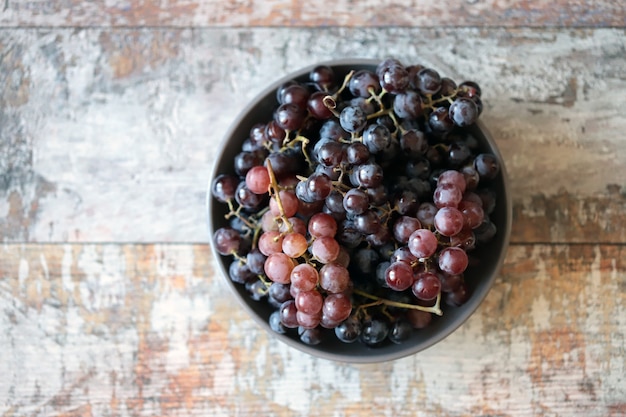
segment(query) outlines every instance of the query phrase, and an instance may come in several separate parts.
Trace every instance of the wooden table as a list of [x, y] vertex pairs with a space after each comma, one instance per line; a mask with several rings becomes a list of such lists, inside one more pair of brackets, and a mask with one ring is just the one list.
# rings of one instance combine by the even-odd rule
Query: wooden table
[[[436, 2], [419, 0], [307, 2], [280, 0], [64, 1], [6, 0], [0, 14], [0, 405], [0, 416], [599, 416], [626, 416], [626, 90], [626, 4], [622, 1], [482, 1]], [[421, 354], [379, 365], [349, 365], [312, 358], [270, 338], [238, 308], [219, 277], [209, 248], [204, 203], [206, 185], [222, 134], [246, 102], [268, 83], [293, 70], [318, 61], [347, 56], [380, 58], [389, 56], [429, 65], [454, 78], [474, 78], [484, 88], [484, 117], [502, 152], [512, 181], [515, 227], [504, 268], [482, 307], [456, 333]]]

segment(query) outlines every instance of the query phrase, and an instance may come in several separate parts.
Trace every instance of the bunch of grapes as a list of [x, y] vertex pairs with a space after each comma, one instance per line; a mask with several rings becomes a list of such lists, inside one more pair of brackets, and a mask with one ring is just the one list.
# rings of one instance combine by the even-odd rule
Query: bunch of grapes
[[480, 152], [478, 141], [468, 132], [483, 110], [479, 85], [469, 81], [458, 84], [432, 69], [416, 65], [406, 66], [394, 59], [382, 60], [375, 70], [357, 69], [339, 79], [331, 67], [320, 65], [311, 71], [306, 81], [289, 81], [276, 89], [277, 104], [271, 120], [258, 120], [234, 160], [234, 172], [222, 173], [212, 180], [212, 197], [228, 206], [229, 226], [217, 229], [212, 240], [220, 255], [233, 257], [229, 269], [230, 279], [246, 288], [252, 298], [275, 307], [268, 324], [277, 333], [293, 332], [306, 344], [316, 344], [331, 336], [349, 344], [358, 341], [369, 346], [405, 342], [415, 330], [427, 326], [435, 315], [443, 315], [442, 306], [461, 306], [471, 296], [465, 277], [474, 249], [494, 239], [496, 227], [489, 217], [497, 203], [493, 183], [501, 168], [495, 154]]

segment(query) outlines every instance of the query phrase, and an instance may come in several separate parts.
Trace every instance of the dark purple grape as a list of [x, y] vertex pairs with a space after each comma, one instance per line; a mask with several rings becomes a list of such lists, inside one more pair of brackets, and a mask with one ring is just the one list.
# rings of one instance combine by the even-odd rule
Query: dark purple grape
[[411, 157], [414, 158], [419, 157], [425, 154], [428, 149], [428, 142], [423, 132], [415, 129], [411, 129], [404, 132], [400, 138], [400, 146], [403, 151]]
[[344, 196], [338, 191], [332, 190], [330, 194], [326, 197], [325, 203], [326, 207], [333, 213], [345, 213], [346, 211], [343, 205]]
[[218, 253], [225, 256], [227, 255], [231, 255], [238, 252], [242, 243], [242, 236], [235, 230], [229, 227], [221, 227], [214, 233], [213, 240], [215, 247]]
[[403, 119], [413, 120], [418, 118], [423, 115], [422, 99], [418, 92], [412, 90], [408, 90], [404, 93], [394, 96], [393, 109], [397, 116]]
[[396, 344], [401, 344], [407, 341], [412, 335], [413, 329], [411, 322], [404, 318], [400, 318], [392, 324], [388, 337], [390, 341]]
[[[294, 103], [286, 103], [279, 106], [274, 113], [274, 120], [278, 125], [278, 126], [286, 131], [296, 131], [302, 127], [306, 114], [305, 110]], [[306, 109], [306, 104], [304, 108]]]
[[367, 188], [375, 188], [381, 185], [383, 180], [383, 168], [379, 165], [374, 162], [370, 162], [353, 167], [354, 168], [351, 176], [351, 180], [355, 186], [359, 186]]
[[308, 89], [302, 85], [298, 84], [294, 84], [286, 87], [281, 91], [280, 104], [294, 104], [302, 110], [306, 110], [307, 104], [310, 94]]
[[462, 127], [470, 126], [475, 123], [479, 115], [477, 106], [471, 98], [459, 97], [450, 105], [449, 112], [449, 116], [455, 125]]
[[331, 139], [322, 139], [316, 143], [313, 149], [312, 156], [318, 163], [328, 167], [335, 167], [339, 165], [343, 158], [344, 152], [344, 145]]
[[482, 92], [480, 86], [476, 82], [470, 81], [463, 81], [459, 86], [459, 90], [458, 95], [464, 97], [469, 97], [471, 98], [477, 96], [481, 96]]
[[420, 300], [428, 301], [436, 298], [439, 293], [441, 289], [441, 284], [437, 275], [431, 272], [424, 272], [417, 274], [416, 279], [412, 286], [412, 291], [415, 296]]
[[360, 132], [365, 128], [367, 121], [367, 116], [361, 108], [357, 106], [347, 106], [341, 111], [339, 120], [342, 128], [346, 131], [350, 133], [356, 133]]
[[354, 316], [351, 316], [336, 327], [335, 330], [336, 337], [342, 342], [347, 343], [352, 343], [359, 339], [361, 331], [361, 321]]
[[390, 330], [388, 321], [382, 317], [373, 317], [365, 320], [362, 324], [360, 338], [361, 342], [369, 346], [379, 346], [387, 337]]
[[213, 180], [211, 188], [211, 192], [214, 198], [223, 203], [228, 201], [234, 199], [237, 187], [239, 184], [239, 179], [232, 175], [220, 174]]
[[355, 72], [348, 83], [348, 87], [353, 96], [367, 98], [374, 94], [380, 94], [381, 88], [378, 76], [373, 72], [366, 70], [360, 70]]
[[454, 122], [449, 118], [448, 108], [444, 107], [438, 107], [430, 113], [428, 119], [428, 123], [431, 129], [436, 132], [443, 133], [451, 131], [454, 127]]
[[236, 283], [243, 284], [247, 282], [257, 278], [256, 274], [250, 271], [250, 270], [246, 263], [238, 261], [230, 263], [229, 270], [229, 276], [232, 281]]
[[323, 341], [324, 335], [322, 331], [319, 327], [306, 329], [301, 327], [299, 329], [299, 334], [300, 340], [304, 343], [308, 345], [317, 345]]
[[401, 244], [407, 244], [412, 233], [422, 227], [420, 222], [417, 218], [408, 216], [401, 216], [394, 221], [393, 228], [393, 235], [397, 242]]
[[432, 95], [438, 93], [441, 88], [442, 84], [441, 78], [438, 72], [433, 69], [429, 68], [424, 68], [418, 72], [416, 78], [416, 88], [423, 94], [428, 94]]
[[403, 93], [409, 85], [409, 74], [405, 67], [397, 62], [382, 69], [379, 74], [379, 80], [382, 88], [387, 91], [394, 94]]
[[354, 142], [347, 147], [346, 152], [346, 156], [348, 164], [357, 165], [362, 164], [368, 161], [370, 156], [370, 152], [367, 146], [360, 142]]
[[337, 119], [331, 119], [324, 122], [320, 129], [319, 137], [325, 139], [331, 139], [335, 141], [342, 139], [350, 139], [350, 134], [343, 129]]
[[498, 174], [500, 170], [500, 165], [498, 160], [496, 156], [492, 154], [488, 153], [478, 154], [474, 160], [474, 167], [478, 173], [481, 179], [487, 180], [491, 180], [495, 178]]
[[443, 299], [446, 304], [452, 306], [460, 306], [464, 304], [470, 298], [470, 293], [465, 283], [461, 283], [455, 290], [445, 293]]
[[376, 233], [381, 225], [381, 221], [379, 216], [372, 210], [366, 210], [365, 212], [354, 217], [355, 225], [357, 230], [364, 234], [372, 234]]
[[266, 258], [264, 254], [259, 251], [260, 250], [256, 248], [247, 253], [246, 260], [249, 270], [255, 274], [264, 274], [264, 265]]
[[287, 332], [287, 328], [282, 324], [281, 319], [280, 312], [279, 310], [275, 310], [270, 316], [268, 322], [269, 320], [269, 325], [271, 329], [277, 333], [281, 334], [285, 334]]
[[249, 295], [252, 299], [256, 301], [260, 301], [266, 298], [267, 294], [266, 287], [263, 281], [258, 279], [249, 281], [245, 282], [245, 287]]
[[462, 165], [467, 161], [468, 161], [472, 154], [471, 149], [463, 142], [455, 142], [450, 145], [448, 151], [448, 163], [454, 168], [458, 167]]
[[314, 201], [320, 201], [325, 199], [330, 193], [332, 189], [332, 181], [327, 175], [318, 173], [312, 173], [306, 181], [309, 194], [310, 197], [312, 197]]
[[239, 185], [236, 191], [235, 199], [239, 205], [248, 210], [254, 210], [260, 207], [261, 204], [266, 201], [265, 195], [257, 194], [251, 191], [245, 184], [246, 183], [242, 181]]
[[378, 124], [372, 124], [367, 127], [363, 133], [363, 144], [366, 146], [370, 153], [374, 154], [387, 149], [390, 145], [392, 140], [390, 131], [386, 126]]
[[307, 109], [311, 115], [315, 118], [319, 120], [325, 120], [330, 119], [333, 115], [333, 113], [326, 104], [326, 97], [328, 97], [327, 93], [320, 91], [312, 93], [309, 98], [307, 104]]
[[312, 69], [309, 74], [309, 80], [315, 84], [320, 90], [324, 91], [328, 91], [332, 89], [335, 85], [335, 76], [334, 72], [332, 68], [326, 65], [319, 65]]
[[405, 168], [405, 172], [408, 177], [413, 178], [428, 179], [431, 173], [431, 168], [429, 160], [425, 157], [419, 157], [407, 162]]
[[455, 95], [456, 93], [457, 88], [457, 84], [451, 79], [447, 77], [442, 77], [441, 80], [441, 87], [437, 95], [437, 97], [450, 97]]
[[382, 206], [388, 202], [388, 196], [386, 187], [382, 184], [376, 187], [365, 188], [368, 195], [370, 200], [370, 204], [374, 206]]
[[359, 189], [351, 189], [347, 191], [343, 197], [343, 206], [345, 210], [348, 214], [356, 215], [361, 214], [367, 210], [369, 206], [369, 198], [366, 192]]
[[254, 152], [245, 152], [245, 151], [237, 154], [234, 159], [234, 168], [236, 173], [240, 176], [244, 177], [251, 168], [255, 166], [259, 166], [263, 164], [263, 160], [260, 153]]

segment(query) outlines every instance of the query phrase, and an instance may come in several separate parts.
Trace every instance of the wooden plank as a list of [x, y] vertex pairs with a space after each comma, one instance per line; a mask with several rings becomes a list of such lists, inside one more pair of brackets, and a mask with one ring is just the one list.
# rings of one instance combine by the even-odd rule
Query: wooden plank
[[26, 244], [4, 244], [0, 249], [0, 373], [0, 416], [23, 416], [264, 415], [283, 416], [332, 415], [351, 416], [471, 416], [623, 416], [626, 411], [626, 395], [624, 354], [626, 347], [626, 248], [621, 245], [512, 245], [501, 274], [481, 308], [459, 330], [435, 346], [415, 356], [377, 365], [349, 365], [312, 358], [270, 338], [238, 308], [222, 283], [206, 245]]
[[517, 27], [521, 26], [542, 27], [597, 27], [624, 26], [626, 14], [623, 2], [607, 0], [591, 1], [558, 0], [554, 1], [543, 0], [532, 2], [520, 0], [496, 1], [477, 1], [473, 0], [438, 3], [421, 0], [406, 2], [394, 0], [382, 4], [372, 0], [354, 2], [349, 0], [314, 2], [305, 2], [285, 0], [223, 0], [219, 1], [177, 0], [171, 1], [141, 0], [97, 2], [87, 3], [75, 0], [60, 2], [48, 0], [32, 0], [26, 1], [4, 0], [0, 17], [0, 25], [13, 27], [20, 26], [126, 27], [133, 26], [222, 27], [238, 26], [243, 27], [329, 27], [333, 26], [356, 27], [383, 27], [496, 26]]
[[483, 85], [485, 107], [483, 118], [501, 149], [510, 175], [515, 214], [513, 242], [625, 242], [626, 202], [623, 179], [626, 175], [626, 118], [620, 109], [626, 108], [625, 29], [568, 30], [502, 29], [275, 29], [253, 29], [178, 30], [92, 29], [0, 30], [0, 109], [0, 240], [15, 242], [206, 242], [204, 203], [205, 189], [222, 135], [246, 102], [271, 82], [295, 69], [321, 61], [355, 55], [374, 58], [394, 55], [407, 63], [422, 62], [457, 80], [473, 78]]

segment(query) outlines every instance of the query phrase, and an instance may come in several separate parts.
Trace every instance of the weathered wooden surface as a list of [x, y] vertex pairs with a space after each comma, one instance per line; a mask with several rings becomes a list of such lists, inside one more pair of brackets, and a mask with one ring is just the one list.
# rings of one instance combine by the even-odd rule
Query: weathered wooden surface
[[72, 26], [76, 27], [105, 26], [176, 26], [189, 27], [274, 26], [278, 27], [311, 26], [377, 27], [384, 26], [434, 27], [445, 26], [517, 26], [592, 27], [623, 26], [626, 19], [626, 7], [623, 1], [615, 0], [548, 0], [530, 1], [518, 0], [496, 1], [459, 0], [443, 2], [420, 0], [403, 1], [393, 0], [382, 2], [371, 0], [356, 1], [346, 0], [333, 1], [251, 0], [202, 1], [198, 0], [120, 0], [88, 2], [73, 0], [60, 2], [49, 0], [3, 0], [0, 10], [0, 24], [4, 26]]
[[395, 56], [407, 62], [423, 62], [456, 79], [472, 78], [482, 84], [485, 97], [484, 120], [501, 148], [511, 179], [515, 215], [513, 242], [545, 242], [620, 243], [626, 241], [626, 194], [623, 188], [626, 175], [626, 116], [626, 32], [623, 28], [590, 30], [498, 29], [421, 29], [401, 28], [365, 29], [234, 29], [192, 30], [167, 29], [0, 29], [0, 241], [12, 242], [207, 242], [203, 195], [222, 134], [246, 102], [270, 82], [291, 71], [318, 61], [349, 56], [372, 57]]
[[416, 356], [378, 365], [346, 365], [315, 359], [271, 339], [236, 307], [216, 273], [207, 245], [27, 244], [5, 244], [0, 247], [0, 409], [1, 416], [258, 416], [555, 416], [616, 417], [626, 415], [626, 309], [626, 248], [621, 245], [512, 245], [500, 277], [477, 313], [449, 338]]

